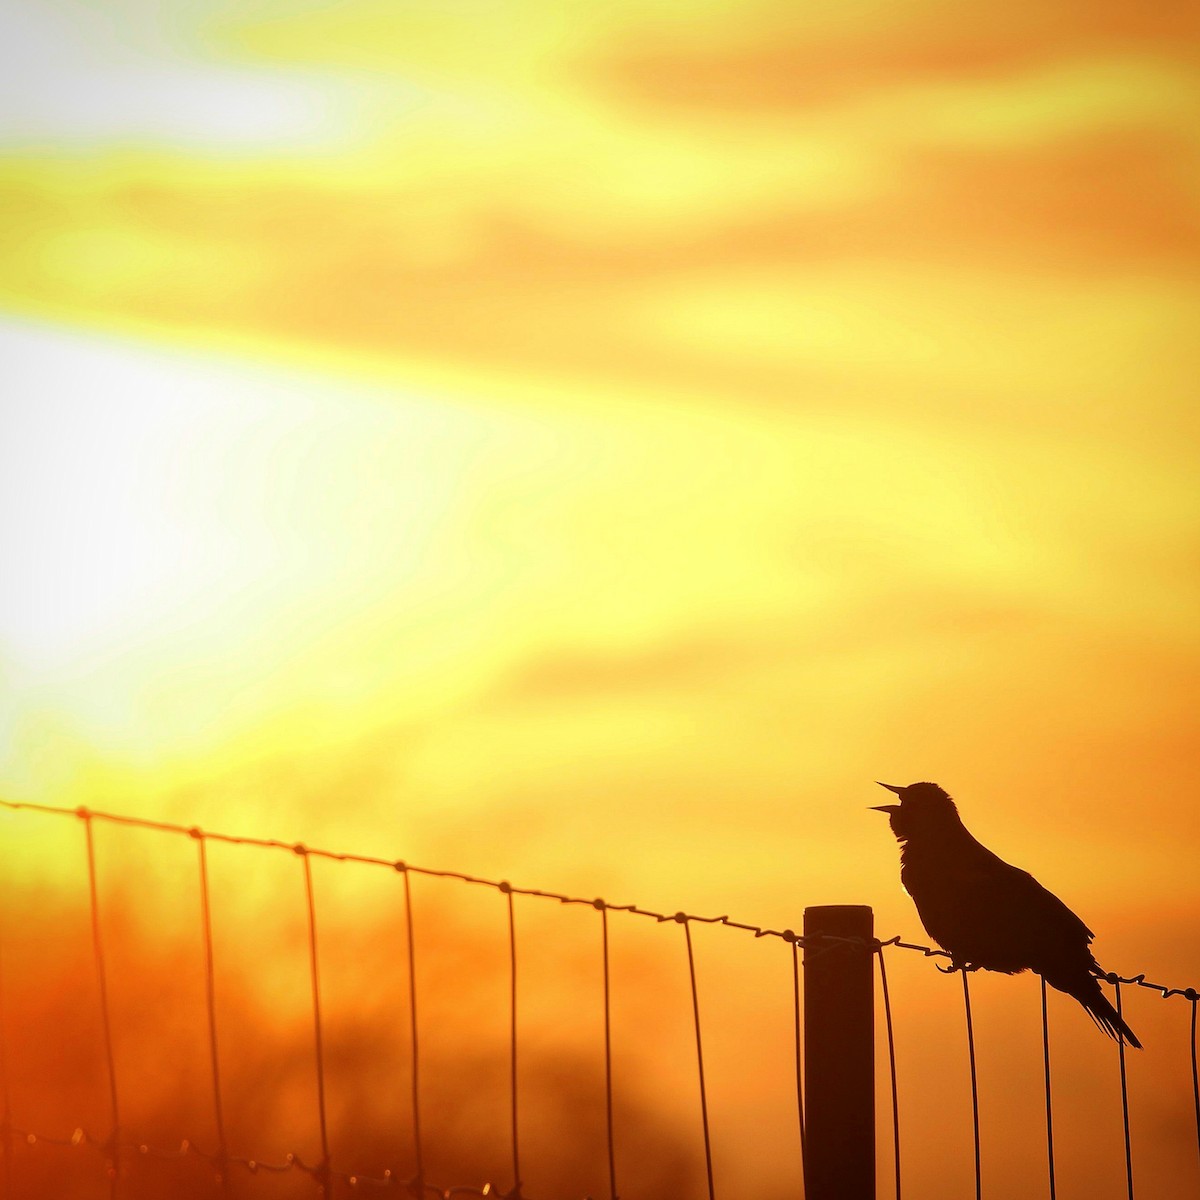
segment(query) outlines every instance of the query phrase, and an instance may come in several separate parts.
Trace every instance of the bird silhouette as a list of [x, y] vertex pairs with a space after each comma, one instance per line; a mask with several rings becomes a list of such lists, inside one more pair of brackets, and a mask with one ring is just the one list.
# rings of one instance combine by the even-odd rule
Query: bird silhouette
[[914, 902], [927, 934], [951, 955], [953, 969], [986, 969], [1013, 975], [1031, 969], [1052, 986], [1078, 1000], [1101, 1030], [1139, 1049], [1142, 1045], [1102, 992], [1096, 976], [1102, 973], [1089, 947], [1094, 936], [1079, 917], [1029, 873], [1007, 863], [981, 844], [964, 826], [953, 799], [935, 782], [916, 782], [905, 787], [879, 784], [898, 796], [900, 803], [872, 807], [889, 815], [891, 830], [901, 845], [901, 883]]

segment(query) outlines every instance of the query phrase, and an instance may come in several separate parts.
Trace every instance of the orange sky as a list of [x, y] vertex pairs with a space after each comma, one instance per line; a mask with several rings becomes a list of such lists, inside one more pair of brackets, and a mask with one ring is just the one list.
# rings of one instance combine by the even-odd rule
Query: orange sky
[[[306, 4], [146, 6], [118, 0], [96, 11], [46, 0], [12, 7], [0, 66], [0, 551], [8, 581], [0, 593], [0, 787], [9, 798], [98, 807], [393, 856], [578, 893], [797, 926], [806, 903], [871, 903], [881, 932], [921, 938], [870, 781], [934, 778], [954, 792], [972, 831], [1052, 886], [1096, 928], [1102, 964], [1184, 984], [1200, 978], [1197, 788], [1196, 324], [1200, 313], [1200, 23], [1189, 4], [696, 4]], [[10, 825], [10, 876], [70, 890], [78, 829]], [[1030, 981], [985, 980], [997, 1030], [1032, 1002]], [[938, 1021], [945, 980], [921, 976], [905, 994], [913, 1030]], [[730, 1128], [763, 1118], [732, 1077], [726, 1078]], [[1163, 1115], [1162, 1153], [1187, 1153], [1186, 1137]], [[1085, 1021], [1072, 1062], [1098, 1050]]]

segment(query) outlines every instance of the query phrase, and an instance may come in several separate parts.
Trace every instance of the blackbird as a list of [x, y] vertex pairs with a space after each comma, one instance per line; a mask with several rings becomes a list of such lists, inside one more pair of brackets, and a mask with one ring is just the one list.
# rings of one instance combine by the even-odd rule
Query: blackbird
[[950, 953], [954, 969], [986, 969], [1013, 975], [1031, 969], [1052, 986], [1078, 1000], [1099, 1027], [1109, 1035], [1140, 1049], [1139, 1041], [1102, 992], [1096, 976], [1102, 973], [1089, 947], [1094, 935], [1078, 917], [1030, 874], [1003, 861], [968, 832], [951, 797], [934, 782], [917, 782], [904, 787], [880, 784], [897, 795], [900, 803], [873, 807], [888, 814], [892, 831], [901, 845], [901, 881], [930, 937]]

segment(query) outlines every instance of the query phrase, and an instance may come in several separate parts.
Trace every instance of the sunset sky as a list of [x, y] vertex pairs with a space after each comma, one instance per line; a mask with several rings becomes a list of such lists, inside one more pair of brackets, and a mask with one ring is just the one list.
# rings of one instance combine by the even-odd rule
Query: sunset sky
[[[1004, 4], [396, 0], [152, 3], [0, 0], [0, 795], [329, 846], [586, 895], [799, 928], [806, 904], [872, 904], [878, 933], [922, 940], [873, 780], [942, 782], [979, 838], [1044, 881], [1086, 919], [1105, 968], [1185, 986], [1200, 983], [1200, 762], [1195, 752], [1199, 654], [1200, 17], [1194, 5], [1103, 0]], [[1196, 1187], [1195, 1140], [1183, 1078], [1187, 1008], [1141, 993], [1127, 1000], [1145, 1043], [1134, 1106], [1158, 1197]], [[80, 891], [80, 833], [74, 822], [4, 816], [6, 879], [44, 901]], [[1009, 1070], [1001, 1030], [1013, 1033], [1039, 1082], [1036, 981], [981, 979], [983, 1069]], [[900, 1016], [914, 1032], [961, 1020], [958, 986], [921, 961], [897, 966]], [[758, 1029], [755, 992], [717, 995], [733, 954], [750, 980], [778, 968], [702, 932], [717, 1019]], [[899, 1049], [913, 1095], [912, 1186], [941, 1176], [917, 1125], [940, 1088], [919, 1033]], [[767, 1119], [720, 1038], [713, 1052], [727, 1128], [755, 1130]], [[1111, 1049], [1064, 999], [1062, 1087]], [[249, 871], [230, 877], [229, 929], [278, 908], [273, 881]], [[163, 938], [117, 878], [142, 847], [106, 830], [106, 895]], [[1094, 1133], [1063, 1100], [1063, 1153], [1078, 1146], [1078, 1178], [1119, 1179], [1120, 1158], [1085, 1167]], [[743, 1162], [731, 1137], [727, 1161], [766, 1195], [792, 1177], [770, 1155]], [[335, 926], [371, 930], [380, 917], [366, 885], [349, 882]], [[195, 903], [169, 863], [152, 878], [166, 914]], [[760, 1036], [746, 1052], [766, 1064], [791, 1053]], [[945, 1069], [961, 1083], [962, 1046], [954, 1044]], [[227, 985], [248, 1004], [254, 972]]]

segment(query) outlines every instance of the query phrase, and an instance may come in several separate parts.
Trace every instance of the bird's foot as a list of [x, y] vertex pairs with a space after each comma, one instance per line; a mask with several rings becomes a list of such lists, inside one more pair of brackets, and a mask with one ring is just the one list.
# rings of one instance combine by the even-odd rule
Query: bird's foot
[[950, 965], [947, 967], [936, 966], [936, 969], [942, 973], [950, 974], [961, 972], [965, 973], [977, 971], [981, 969], [979, 965], [970, 963], [964, 960], [957, 959], [952, 957]]

